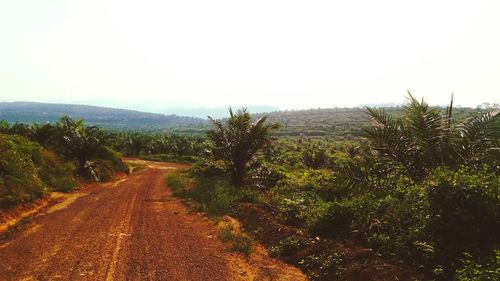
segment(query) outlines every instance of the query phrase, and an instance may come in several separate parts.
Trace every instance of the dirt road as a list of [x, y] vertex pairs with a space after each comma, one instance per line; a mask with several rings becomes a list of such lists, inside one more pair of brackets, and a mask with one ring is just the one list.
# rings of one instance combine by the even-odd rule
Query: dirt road
[[164, 175], [177, 168], [176, 164], [158, 164], [147, 162], [147, 168], [114, 182], [94, 186], [84, 191], [73, 195], [65, 201], [52, 207], [0, 238], [0, 280], [304, 280], [303, 275], [296, 269], [266, 257], [254, 258], [247, 258], [237, 254], [226, 252], [224, 244], [218, 239], [218, 231], [214, 223], [197, 213], [190, 213], [181, 202], [172, 196], [164, 184]]

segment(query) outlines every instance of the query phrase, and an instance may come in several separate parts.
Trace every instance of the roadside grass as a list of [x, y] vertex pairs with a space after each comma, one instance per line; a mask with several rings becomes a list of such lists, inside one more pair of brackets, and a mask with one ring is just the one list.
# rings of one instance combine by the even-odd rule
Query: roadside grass
[[163, 162], [171, 162], [181, 164], [192, 164], [199, 160], [199, 157], [193, 156], [178, 156], [171, 154], [144, 154], [137, 156], [141, 159], [150, 161]]
[[206, 213], [211, 216], [216, 217], [227, 215], [233, 215], [237, 203], [245, 202], [252, 203], [258, 203], [263, 201], [262, 195], [257, 191], [245, 187], [238, 189], [233, 188], [226, 179], [217, 176], [209, 177], [197, 180], [193, 180], [188, 171], [176, 171], [168, 174], [166, 181], [167, 186], [171, 189], [174, 195], [191, 199], [195, 203], [198, 210]]
[[238, 223], [234, 220], [227, 216], [233, 214], [236, 203], [244, 201], [255, 201], [260, 200], [255, 193], [245, 189], [236, 192], [226, 181], [218, 178], [210, 178], [197, 182], [193, 182], [187, 174], [190, 171], [174, 171], [168, 175], [165, 182], [175, 196], [189, 199], [189, 205], [198, 211], [204, 212], [217, 221], [221, 240], [227, 244], [229, 250], [242, 253], [246, 255], [250, 255], [255, 240], [248, 234], [240, 230]]
[[220, 230], [220, 236], [221, 240], [229, 245], [229, 250], [239, 252], [248, 255], [252, 252], [252, 248], [255, 242], [255, 240], [249, 235], [241, 231], [238, 226], [235, 226], [234, 222], [228, 219], [223, 219], [219, 222], [218, 226]]

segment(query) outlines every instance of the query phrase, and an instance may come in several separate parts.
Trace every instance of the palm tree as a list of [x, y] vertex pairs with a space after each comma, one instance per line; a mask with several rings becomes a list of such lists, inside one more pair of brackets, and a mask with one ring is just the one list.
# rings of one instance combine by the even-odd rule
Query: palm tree
[[234, 113], [231, 108], [229, 110], [230, 116], [224, 123], [220, 120], [216, 120], [208, 116], [214, 127], [208, 134], [208, 138], [212, 142], [213, 148], [210, 153], [215, 160], [223, 160], [228, 168], [232, 184], [238, 187], [242, 186], [245, 177], [249, 166], [257, 152], [269, 144], [271, 140], [270, 133], [279, 128], [279, 124], [266, 124], [267, 117], [263, 117], [253, 122], [250, 114], [243, 108]]
[[403, 108], [403, 116], [397, 117], [387, 114], [383, 109], [367, 108], [367, 112], [375, 122], [374, 126], [365, 130], [372, 142], [376, 151], [383, 157], [402, 166], [403, 170], [416, 182], [422, 181], [433, 168], [440, 166], [447, 166], [455, 168], [461, 165], [477, 165], [487, 160], [498, 161], [498, 156], [500, 124], [499, 110], [492, 110], [478, 114], [460, 124], [454, 124], [452, 115], [453, 109], [453, 96], [444, 116], [437, 108], [430, 107], [423, 99], [419, 101], [408, 92], [408, 102]]
[[67, 116], [63, 116], [58, 123], [60, 142], [61, 147], [57, 149], [68, 159], [75, 160], [79, 171], [82, 174], [89, 174], [88, 161], [98, 157], [99, 152], [100, 152], [105, 141], [104, 133], [94, 126], [87, 127], [82, 119], [78, 120], [73, 120]]

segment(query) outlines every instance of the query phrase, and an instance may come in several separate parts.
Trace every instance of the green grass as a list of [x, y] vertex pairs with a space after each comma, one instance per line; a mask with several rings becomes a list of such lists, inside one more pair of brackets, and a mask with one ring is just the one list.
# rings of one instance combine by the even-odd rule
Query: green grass
[[199, 157], [193, 156], [178, 156], [171, 154], [150, 154], [148, 155], [139, 155], [139, 158], [145, 160], [161, 162], [170, 162], [182, 164], [192, 164], [199, 160]]
[[231, 225], [224, 225], [220, 231], [220, 237], [222, 241], [228, 243], [230, 251], [235, 251], [248, 255], [251, 253], [253, 245], [255, 242], [252, 237], [247, 234], [243, 232], [235, 231]]

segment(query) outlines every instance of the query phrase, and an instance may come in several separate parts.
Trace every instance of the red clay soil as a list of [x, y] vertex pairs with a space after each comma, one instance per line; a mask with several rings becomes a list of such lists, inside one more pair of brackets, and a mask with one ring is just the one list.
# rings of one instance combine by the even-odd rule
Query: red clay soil
[[139, 172], [114, 182], [92, 186], [72, 197], [43, 211], [15, 229], [0, 237], [0, 280], [305, 280], [304, 276], [298, 269], [261, 255], [260, 264], [238, 254], [226, 252], [224, 244], [218, 239], [218, 229], [212, 221], [197, 213], [190, 213], [183, 204], [174, 198], [164, 184], [164, 177], [168, 172], [182, 166], [174, 164], [161, 164], [150, 162], [143, 162], [147, 167]]

